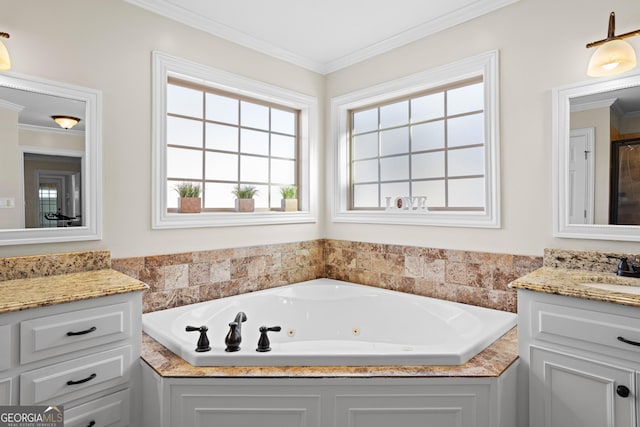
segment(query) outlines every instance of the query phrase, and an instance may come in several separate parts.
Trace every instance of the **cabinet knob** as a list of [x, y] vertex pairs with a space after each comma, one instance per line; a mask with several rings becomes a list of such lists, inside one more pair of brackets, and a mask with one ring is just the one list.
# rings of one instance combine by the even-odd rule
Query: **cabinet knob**
[[625, 398], [629, 396], [630, 395], [630, 391], [629, 388], [623, 385], [619, 385], [616, 389], [616, 393], [621, 397]]

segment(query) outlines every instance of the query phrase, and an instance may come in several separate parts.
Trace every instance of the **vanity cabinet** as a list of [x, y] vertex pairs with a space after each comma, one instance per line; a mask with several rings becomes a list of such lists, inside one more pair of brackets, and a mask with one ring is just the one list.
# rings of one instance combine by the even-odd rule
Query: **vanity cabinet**
[[526, 383], [528, 379], [528, 387], [520, 388], [520, 392], [528, 393], [529, 427], [638, 427], [640, 361], [640, 309], [630, 306], [518, 289], [519, 336], [519, 350], [522, 366], [520, 381]]
[[0, 314], [0, 333], [3, 343], [8, 343], [0, 351], [6, 353], [0, 360], [0, 404], [23, 405], [64, 405], [66, 426], [126, 427], [139, 425], [139, 417], [135, 410], [140, 407], [139, 366], [141, 323], [141, 292], [136, 291]]

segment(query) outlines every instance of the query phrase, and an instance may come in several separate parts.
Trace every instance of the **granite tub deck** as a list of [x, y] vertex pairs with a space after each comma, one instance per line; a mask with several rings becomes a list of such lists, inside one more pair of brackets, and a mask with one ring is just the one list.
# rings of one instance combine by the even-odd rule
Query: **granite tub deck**
[[163, 377], [183, 378], [187, 377], [248, 378], [275, 378], [289, 377], [312, 378], [329, 377], [333, 378], [344, 377], [493, 377], [499, 376], [518, 359], [517, 329], [513, 328], [508, 332], [465, 364], [458, 366], [360, 366], [356, 367], [342, 366], [328, 366], [242, 367], [194, 367], [145, 334], [142, 338], [142, 359], [147, 364], [157, 373]]
[[603, 283], [621, 285], [633, 287], [640, 287], [640, 278], [624, 277], [618, 276], [614, 273], [549, 267], [543, 267], [513, 281], [509, 286], [513, 288], [553, 294], [590, 300], [607, 302], [631, 306], [640, 307], [640, 295], [601, 289], [585, 286], [584, 283]]

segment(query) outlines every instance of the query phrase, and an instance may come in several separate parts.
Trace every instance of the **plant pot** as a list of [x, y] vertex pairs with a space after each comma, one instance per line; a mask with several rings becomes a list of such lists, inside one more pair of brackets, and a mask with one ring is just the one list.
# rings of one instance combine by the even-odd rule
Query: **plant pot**
[[178, 198], [178, 212], [183, 213], [201, 213], [201, 198], [196, 198], [190, 197], [188, 198]]
[[253, 212], [255, 209], [255, 200], [253, 199], [235, 199], [235, 210], [238, 212]]
[[298, 209], [298, 200], [296, 199], [281, 199], [281, 210], [284, 211], [297, 211]]

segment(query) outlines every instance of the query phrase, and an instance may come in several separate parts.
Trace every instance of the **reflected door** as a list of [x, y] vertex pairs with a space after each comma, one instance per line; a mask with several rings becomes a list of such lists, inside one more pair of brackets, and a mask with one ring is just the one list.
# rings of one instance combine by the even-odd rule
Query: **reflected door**
[[569, 224], [592, 224], [594, 220], [594, 163], [593, 158], [594, 128], [571, 129], [569, 152], [569, 187], [568, 191], [569, 199]]

